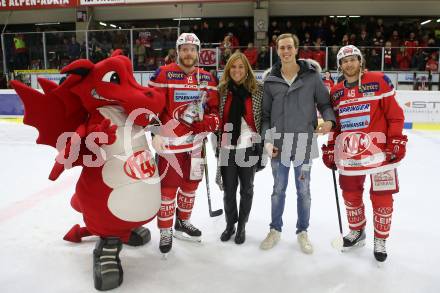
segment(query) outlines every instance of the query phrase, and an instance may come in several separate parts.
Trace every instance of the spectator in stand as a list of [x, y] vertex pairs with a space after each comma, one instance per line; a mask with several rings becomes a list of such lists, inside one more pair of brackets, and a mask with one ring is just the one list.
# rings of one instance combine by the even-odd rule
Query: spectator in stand
[[337, 66], [338, 67], [336, 63], [337, 58], [337, 54], [339, 50], [339, 47], [336, 45], [332, 45], [329, 51], [328, 62], [328, 69], [333, 70], [337, 70]]
[[392, 34], [389, 40], [391, 43], [391, 47], [392, 47], [391, 51], [392, 57], [392, 66], [393, 68], [397, 68], [398, 67], [396, 58], [397, 54], [399, 51], [399, 47], [401, 47], [402, 43], [398, 32], [397, 30], [393, 30]]
[[196, 24], [194, 24], [191, 29], [190, 32], [196, 34], [196, 35], [200, 35], [200, 30], [198, 25]]
[[249, 43], [253, 42], [253, 36], [254, 36], [252, 28], [250, 26], [249, 21], [250, 20], [246, 19], [239, 25], [237, 35], [240, 36], [239, 43], [240, 46], [245, 46]]
[[341, 44], [342, 46], [346, 46], [350, 44], [350, 40], [348, 34], [344, 34], [342, 38]]
[[376, 51], [381, 50], [383, 49], [381, 48], [385, 46], [384, 45], [385, 41], [383, 36], [382, 31], [378, 30], [374, 32], [376, 33], [375, 34], [372, 40], [372, 45], [375, 47]]
[[411, 32], [408, 39], [406, 41], [405, 39], [404, 45], [406, 48], [407, 55], [411, 58], [412, 58], [416, 51], [416, 49], [419, 45], [418, 41], [414, 32]]
[[369, 70], [372, 71], [381, 70], [381, 56], [376, 48], [372, 48], [371, 51], [369, 59], [367, 63], [369, 67]]
[[397, 30], [394, 30], [392, 33], [391, 37], [389, 41], [391, 42], [391, 47], [394, 49], [400, 47], [402, 43], [398, 32]]
[[312, 46], [313, 44], [310, 33], [309, 32], [305, 32], [304, 37], [304, 39], [302, 41], [303, 45], [306, 46]]
[[116, 34], [113, 39], [113, 49], [120, 49], [125, 50], [127, 45], [127, 38], [124, 31], [118, 30], [117, 29]]
[[285, 32], [290, 33], [295, 33], [295, 29], [294, 29], [291, 21], [289, 20], [287, 20], [285, 30]]
[[318, 62], [322, 69], [326, 67], [325, 64], [326, 55], [325, 54], [324, 47], [322, 47], [322, 43], [321, 38], [318, 37], [315, 42], [315, 46], [312, 55], [312, 59]]
[[350, 44], [355, 45], [356, 45], [357, 41], [357, 37], [356, 34], [352, 33], [352, 35], [351, 33], [349, 39]]
[[411, 68], [415, 70], [421, 71], [425, 70], [427, 60], [429, 59], [423, 50], [424, 49], [418, 48], [413, 56], [412, 55], [411, 62]]
[[437, 55], [436, 53], [432, 53], [426, 64], [425, 70], [428, 71], [434, 72], [438, 72], [438, 66]]
[[335, 24], [331, 24], [329, 30], [328, 36], [326, 40], [326, 44], [329, 46], [338, 45], [339, 43], [340, 37], [338, 36]]
[[298, 57], [301, 59], [313, 59], [313, 52], [308, 45], [303, 45], [303, 47], [301, 48], [299, 48], [299, 52]]
[[405, 47], [401, 47], [396, 57], [396, 62], [397, 60], [399, 70], [409, 70], [411, 63], [411, 58], [408, 54]]
[[149, 57], [146, 59], [145, 68], [148, 71], [152, 71], [156, 70], [159, 66], [159, 64], [156, 64], [155, 59], [154, 57]]
[[75, 60], [80, 58], [80, 52], [81, 50], [80, 45], [77, 41], [75, 36], [71, 37], [71, 42], [69, 45], [68, 50], [69, 58], [71, 62]]
[[304, 20], [301, 23], [300, 28], [298, 30], [298, 36], [299, 40], [304, 40], [306, 32], [309, 32], [310, 30], [308, 23]]
[[272, 40], [270, 42], [269, 46], [272, 48], [276, 48], [276, 40], [278, 36], [277, 35], [273, 35], [275, 36], [272, 36]]
[[324, 71], [323, 82], [326, 87], [329, 91], [330, 94], [331, 89], [334, 85], [335, 84], [333, 79], [329, 70]]
[[426, 47], [422, 50], [425, 52], [426, 56], [430, 56], [432, 53], [437, 52], [439, 51], [438, 46], [437, 46], [434, 38], [429, 38], [427, 42]]
[[264, 46], [262, 46], [258, 55], [257, 65], [259, 70], [265, 70], [269, 68], [270, 66], [270, 56], [268, 52], [267, 53], [267, 48]]
[[219, 21], [216, 30], [216, 42], [222, 42], [227, 33], [226, 28], [224, 25], [223, 21]]
[[166, 65], [173, 63], [177, 62], [176, 61], [177, 56], [176, 51], [174, 48], [172, 48], [168, 50], [168, 52], [167, 56], [166, 56], [164, 61]]
[[14, 39], [13, 37], [14, 51], [14, 69], [27, 69], [29, 64], [29, 60], [28, 59], [26, 43], [24, 39], [24, 35], [22, 34], [15, 34]]
[[376, 31], [381, 31], [383, 34], [385, 31], [385, 27], [383, 23], [383, 19], [382, 18], [378, 18], [376, 24], [375, 32]]
[[238, 48], [240, 43], [239, 44], [239, 40], [233, 32], [229, 32], [228, 35], [229, 37], [230, 35], [230, 40], [232, 45], [232, 49]]
[[232, 49], [233, 45], [232, 44], [231, 37], [228, 33], [228, 35], [226, 35], [220, 45], [220, 48], [223, 52], [226, 49]]
[[366, 47], [370, 47], [371, 45], [371, 40], [369, 38], [366, 30], [362, 30], [360, 35], [357, 41], [356, 42], [356, 46], [360, 49]]
[[133, 47], [134, 61], [134, 66], [135, 70], [145, 70], [145, 65], [146, 49], [139, 39], [136, 39], [135, 42], [135, 46]]
[[225, 48], [227, 49], [224, 49], [221, 55], [221, 63], [223, 69], [224, 67], [229, 59], [229, 58], [232, 54], [232, 52], [230, 48]]
[[201, 40], [203, 40], [204, 43], [210, 43], [214, 42], [213, 34], [209, 27], [209, 25], [207, 21], [204, 21], [202, 24], [199, 35]]
[[273, 36], [275, 35], [277, 36], [281, 34], [281, 31], [279, 26], [277, 22], [278, 21], [273, 20], [270, 25], [269, 28], [269, 39], [273, 40]]
[[391, 43], [392, 42], [388, 41], [385, 43], [384, 54], [384, 69], [387, 70], [393, 69], [393, 60]]
[[257, 49], [255, 48], [253, 43], [251, 42], [250, 42], [244, 52], [244, 54], [248, 60], [250, 65], [251, 65], [252, 69], [255, 69], [256, 67], [258, 55]]

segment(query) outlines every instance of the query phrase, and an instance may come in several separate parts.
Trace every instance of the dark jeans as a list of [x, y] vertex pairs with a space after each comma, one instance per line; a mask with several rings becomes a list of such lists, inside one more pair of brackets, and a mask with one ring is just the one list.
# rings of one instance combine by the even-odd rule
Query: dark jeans
[[[256, 170], [255, 165], [247, 167], [240, 167], [235, 159], [237, 153], [239, 154], [245, 155], [244, 160], [248, 161], [250, 156], [255, 156], [255, 152], [251, 147], [246, 149], [236, 150], [225, 150], [229, 153], [228, 162], [227, 166], [221, 166], [221, 174], [224, 187], [224, 206], [226, 221], [228, 225], [234, 225], [237, 221], [239, 225], [245, 225], [248, 220], [252, 204], [253, 196], [253, 183]], [[237, 209], [237, 205], [236, 194], [238, 186], [240, 182], [240, 201], [239, 212]], [[223, 148], [222, 152], [225, 151]]]

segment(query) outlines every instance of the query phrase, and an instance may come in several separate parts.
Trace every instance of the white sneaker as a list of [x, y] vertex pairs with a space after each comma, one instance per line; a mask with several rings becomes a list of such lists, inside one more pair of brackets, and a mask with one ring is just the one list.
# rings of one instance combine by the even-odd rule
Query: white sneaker
[[303, 231], [298, 234], [297, 233], [297, 238], [300, 245], [301, 251], [307, 254], [312, 254], [313, 252], [313, 247], [309, 239], [308, 240], [308, 235], [306, 231]]
[[281, 232], [278, 231], [274, 229], [270, 229], [270, 231], [264, 240], [261, 242], [260, 247], [263, 250], [267, 250], [272, 248], [279, 242], [280, 238]]

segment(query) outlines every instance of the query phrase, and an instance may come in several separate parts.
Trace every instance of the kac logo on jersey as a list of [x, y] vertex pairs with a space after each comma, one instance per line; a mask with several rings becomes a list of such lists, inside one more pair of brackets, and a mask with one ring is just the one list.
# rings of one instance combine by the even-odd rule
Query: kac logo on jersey
[[360, 105], [348, 106], [339, 108], [339, 116], [343, 116], [351, 114], [365, 113], [370, 112], [370, 104], [358, 104]]
[[342, 144], [343, 148], [342, 150], [346, 155], [350, 156], [359, 155], [363, 153], [368, 149], [371, 144], [371, 139], [369, 135], [365, 133], [361, 132], [355, 132], [351, 133], [348, 133], [343, 139]]
[[369, 114], [364, 116], [354, 117], [351, 118], [341, 119], [340, 124], [341, 122], [341, 130], [343, 131], [359, 129], [367, 128], [369, 126], [370, 122], [370, 118]]
[[194, 91], [186, 90], [188, 91], [182, 90], [176, 90], [174, 93], [174, 101], [177, 102], [184, 102], [195, 101], [200, 99], [200, 94], [198, 91]]

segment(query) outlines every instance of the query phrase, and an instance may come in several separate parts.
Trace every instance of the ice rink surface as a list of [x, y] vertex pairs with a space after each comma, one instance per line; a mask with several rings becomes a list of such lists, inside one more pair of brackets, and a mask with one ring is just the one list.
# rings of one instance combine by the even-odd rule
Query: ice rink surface
[[[296, 196], [292, 171], [287, 194], [283, 231], [280, 243], [270, 251], [260, 251], [259, 245], [269, 231], [270, 213], [270, 198], [273, 182], [270, 166], [256, 174], [253, 206], [247, 227], [246, 242], [240, 247], [232, 241], [221, 243], [219, 237], [225, 226], [224, 216], [209, 218], [205, 184], [199, 185], [192, 221], [203, 233], [202, 245], [175, 240], [167, 261], [163, 260], [158, 249], [159, 234], [155, 219], [147, 225], [152, 232], [152, 241], [145, 246], [136, 248], [125, 246], [120, 254], [125, 275], [123, 285], [111, 292], [197, 293], [290, 292], [350, 292], [354, 293], [407, 292], [440, 293], [440, 230], [438, 226], [440, 200], [438, 167], [439, 169], [440, 132], [406, 131], [409, 139], [406, 157], [399, 169], [400, 193], [395, 195], [392, 230], [387, 246], [389, 257], [384, 267], [378, 269], [373, 258], [373, 233], [371, 207], [368, 192], [364, 194], [367, 216], [367, 246], [355, 251], [342, 253], [331, 247], [331, 242], [339, 233], [335, 199], [331, 172], [318, 160], [313, 161], [311, 186], [312, 198], [311, 221], [309, 232], [315, 250], [312, 255], [305, 255], [300, 250], [295, 236], [296, 213]], [[92, 253], [97, 237], [90, 237], [78, 244], [65, 242], [62, 237], [76, 223], [83, 225], [81, 216], [70, 207], [70, 200], [81, 168], [65, 171], [55, 183], [47, 179], [57, 152], [49, 147], [35, 144], [37, 132], [28, 126], [0, 122], [1, 185], [0, 190], [0, 293], [37, 292], [94, 292], [92, 273]], [[214, 184], [215, 164], [213, 153], [208, 154], [213, 209], [223, 208], [222, 193]], [[344, 231], [348, 231], [344, 211], [342, 210]]]

